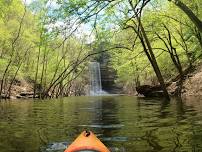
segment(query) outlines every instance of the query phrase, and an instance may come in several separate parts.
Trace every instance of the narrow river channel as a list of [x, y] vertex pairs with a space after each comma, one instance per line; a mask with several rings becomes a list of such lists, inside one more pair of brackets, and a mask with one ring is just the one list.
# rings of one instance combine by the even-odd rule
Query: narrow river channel
[[101, 140], [105, 145], [115, 152], [152, 152], [159, 151], [163, 152], [178, 151], [202, 151], [202, 102], [201, 98], [190, 98], [182, 101], [174, 99], [170, 102], [166, 102], [160, 99], [148, 99], [126, 96], [110, 96], [106, 97], [72, 97], [60, 99], [55, 99], [47, 101], [20, 100], [10, 101], [4, 101], [0, 102], [0, 152], [63, 152], [66, 145], [70, 144], [80, 132], [86, 129], [92, 130]]

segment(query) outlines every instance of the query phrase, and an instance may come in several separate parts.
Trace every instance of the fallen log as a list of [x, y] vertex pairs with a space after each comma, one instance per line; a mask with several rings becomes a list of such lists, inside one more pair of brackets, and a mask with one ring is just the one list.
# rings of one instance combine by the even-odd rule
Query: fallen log
[[[160, 85], [153, 86], [149, 85], [144, 85], [136, 87], [136, 89], [137, 93], [145, 96], [146, 97], [163, 97], [163, 92]], [[188, 74], [194, 71], [195, 67], [194, 66], [190, 66], [192, 67], [189, 67], [183, 71], [183, 79], [185, 79]], [[169, 85], [173, 84], [173, 82], [178, 82], [180, 79], [180, 75], [178, 75], [176, 76], [164, 84], [166, 84], [166, 87], [171, 86]], [[170, 94], [175, 94], [175, 90], [174, 92], [170, 92]], [[179, 85], [177, 84], [176, 84], [177, 86]]]
[[145, 96], [146, 97], [163, 97], [164, 95], [160, 85], [154, 86], [147, 85], [144, 85], [136, 87], [136, 89], [137, 93]]

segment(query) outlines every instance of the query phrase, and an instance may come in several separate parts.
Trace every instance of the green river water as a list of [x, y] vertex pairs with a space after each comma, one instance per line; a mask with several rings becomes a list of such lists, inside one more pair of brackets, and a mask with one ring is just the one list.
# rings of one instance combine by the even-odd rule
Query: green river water
[[102, 97], [72, 97], [60, 99], [46, 100], [40, 101], [26, 100], [4, 101], [0, 101], [0, 152], [63, 152], [66, 145], [68, 145], [85, 129], [91, 130], [100, 138], [102, 142], [114, 152], [153, 152], [157, 151], [164, 152], [202, 152], [202, 98], [195, 98], [193, 97], [182, 101], [174, 99], [169, 102], [166, 102], [161, 99], [148, 99], [126, 96], [104, 96]]

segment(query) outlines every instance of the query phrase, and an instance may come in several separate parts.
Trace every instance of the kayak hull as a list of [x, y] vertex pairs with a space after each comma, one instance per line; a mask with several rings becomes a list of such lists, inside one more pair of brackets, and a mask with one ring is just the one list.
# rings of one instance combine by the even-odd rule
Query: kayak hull
[[108, 149], [90, 130], [90, 132], [86, 131], [85, 131], [81, 133], [75, 140], [64, 152], [76, 152], [88, 150], [88, 151], [97, 152], [111, 152]]

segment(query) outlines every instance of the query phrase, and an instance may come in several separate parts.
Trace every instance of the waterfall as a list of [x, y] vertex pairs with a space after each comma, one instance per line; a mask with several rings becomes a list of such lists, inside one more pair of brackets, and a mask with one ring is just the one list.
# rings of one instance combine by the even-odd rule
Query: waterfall
[[101, 95], [103, 91], [102, 90], [101, 77], [100, 68], [100, 64], [97, 62], [90, 62], [89, 66], [90, 78], [90, 95], [94, 96], [97, 95]]

